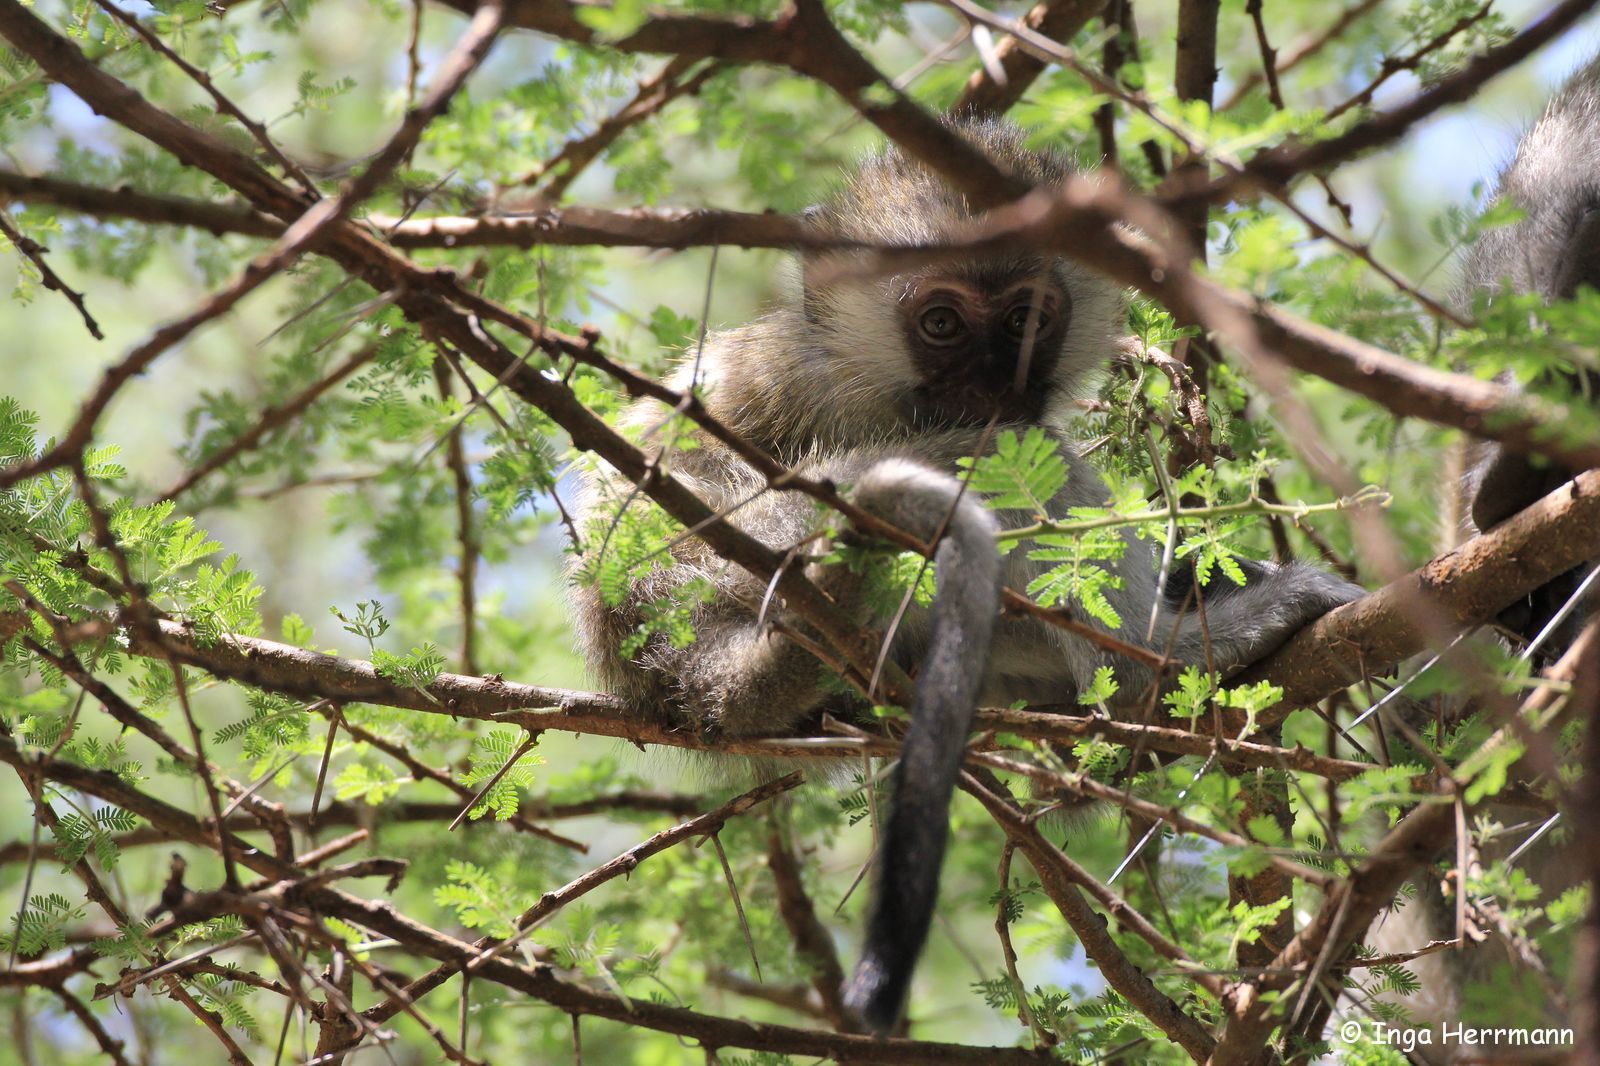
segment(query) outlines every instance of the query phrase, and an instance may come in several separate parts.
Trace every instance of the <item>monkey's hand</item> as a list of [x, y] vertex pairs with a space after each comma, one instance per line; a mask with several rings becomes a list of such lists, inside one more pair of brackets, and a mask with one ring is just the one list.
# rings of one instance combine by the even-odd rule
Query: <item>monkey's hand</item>
[[1261, 658], [1280, 647], [1291, 635], [1330, 611], [1367, 593], [1362, 587], [1313, 566], [1238, 560], [1247, 580], [1242, 588], [1227, 578], [1214, 578], [1198, 593], [1204, 597], [1204, 621], [1194, 606], [1194, 574], [1189, 566], [1175, 570], [1165, 589], [1162, 621], [1158, 620], [1155, 646], [1159, 648], [1174, 625], [1178, 631], [1172, 645], [1175, 659], [1189, 663], [1211, 663], [1224, 674]]

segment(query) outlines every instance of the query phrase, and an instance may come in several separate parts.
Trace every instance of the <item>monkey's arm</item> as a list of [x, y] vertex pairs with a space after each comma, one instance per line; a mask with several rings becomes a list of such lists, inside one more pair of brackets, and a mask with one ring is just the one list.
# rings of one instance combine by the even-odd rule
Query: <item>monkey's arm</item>
[[[1365, 594], [1365, 588], [1311, 566], [1237, 559], [1247, 581], [1242, 587], [1215, 570], [1206, 586], [1197, 589], [1193, 567], [1178, 566], [1168, 581], [1156, 626], [1157, 648], [1170, 638], [1173, 657], [1181, 662], [1208, 665], [1225, 675], [1270, 653], [1300, 629], [1330, 611]], [[1203, 613], [1195, 600], [1203, 598]]]
[[[827, 670], [811, 652], [765, 621], [780, 614], [764, 583], [716, 557], [701, 545], [686, 542], [667, 565], [638, 577], [620, 605], [606, 606], [595, 588], [579, 589], [576, 604], [580, 635], [588, 659], [611, 688], [664, 721], [689, 725], [713, 735], [773, 735], [801, 725], [840, 690], [827, 682]], [[960, 492], [952, 477], [882, 451], [857, 450], [816, 460], [802, 468], [802, 473], [848, 485], [853, 502], [926, 541], [943, 527]], [[814, 501], [800, 493], [764, 490], [761, 478], [713, 445], [684, 455], [680, 475], [739, 527], [779, 552], [798, 546], [813, 555], [822, 545], [808, 542], [823, 523]], [[624, 655], [621, 647], [654, 605], [709, 586], [710, 592], [691, 612], [695, 640], [679, 648], [664, 634], [653, 634], [633, 656]], [[859, 626], [887, 625], [866, 601], [862, 577], [843, 566], [811, 563], [805, 571]], [[993, 552], [993, 523], [974, 499], [965, 499], [950, 524], [950, 534], [970, 533]], [[896, 629], [896, 654], [904, 660], [919, 655], [927, 639], [927, 611], [915, 609]]]
[[[1081, 620], [1125, 642], [1145, 647], [1180, 664], [1198, 664], [1224, 675], [1271, 652], [1302, 627], [1331, 610], [1364, 594], [1365, 589], [1312, 566], [1238, 560], [1247, 580], [1242, 588], [1215, 568], [1205, 586], [1197, 588], [1191, 561], [1175, 560], [1164, 585], [1158, 589], [1159, 544], [1127, 532], [1122, 557], [1103, 565], [1117, 580], [1099, 590], [1122, 621], [1115, 629], [1083, 611]], [[1079, 692], [1092, 684], [1096, 670], [1109, 666], [1116, 674], [1123, 698], [1143, 707], [1153, 671], [1137, 660], [1102, 650], [1084, 639], [1059, 640], [1062, 670], [1046, 677], [1058, 681], [1063, 672]], [[1107, 506], [1107, 493], [1095, 470], [1080, 458], [1072, 457], [1066, 486], [1050, 504], [1051, 514], [1066, 515], [1074, 508]], [[1029, 560], [1030, 541], [1010, 555], [1007, 585], [1023, 589], [1051, 565]], [[1004, 687], [1002, 698], [1021, 697], [1043, 702], [1072, 698], [1072, 694], [1040, 689], [1036, 683]], [[995, 671], [1025, 678], [1037, 655], [1013, 655], [1002, 645]], [[1020, 516], [1018, 524], [1026, 524], [1030, 516]], [[1203, 597], [1203, 615], [1196, 600]]]

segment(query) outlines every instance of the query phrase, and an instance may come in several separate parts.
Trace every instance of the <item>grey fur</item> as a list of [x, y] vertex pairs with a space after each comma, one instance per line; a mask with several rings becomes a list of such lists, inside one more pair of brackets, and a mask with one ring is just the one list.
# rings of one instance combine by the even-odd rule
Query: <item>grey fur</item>
[[[1570, 298], [1581, 284], [1600, 288], [1600, 59], [1581, 68], [1551, 100], [1539, 121], [1525, 134], [1498, 183], [1496, 198], [1513, 201], [1524, 215], [1514, 223], [1487, 231], [1475, 244], [1463, 263], [1460, 299], [1466, 305], [1477, 292], [1501, 289], [1536, 293], [1550, 301]], [[1471, 502], [1467, 532], [1471, 534], [1499, 523], [1568, 481], [1572, 472], [1477, 442], [1469, 454], [1465, 491]], [[1540, 589], [1502, 615], [1502, 624], [1529, 637], [1537, 633], [1576, 589], [1577, 570]], [[1545, 648], [1556, 655], [1576, 634], [1585, 619], [1579, 611]]]
[[1474, 244], [1463, 266], [1461, 283], [1464, 293], [1499, 288], [1508, 282], [1515, 291], [1535, 291], [1549, 299], [1570, 297], [1580, 282], [1596, 283], [1596, 275], [1584, 273], [1597, 251], [1592, 242], [1575, 242], [1589, 214], [1600, 207], [1600, 60], [1581, 68], [1550, 102], [1541, 118], [1522, 138], [1512, 160], [1499, 177], [1496, 196], [1514, 201], [1525, 217], [1509, 225], [1489, 230]]
[[[1457, 302], [1466, 309], [1479, 291], [1535, 292], [1549, 301], [1570, 298], [1581, 284], [1600, 285], [1600, 63], [1598, 59], [1581, 68], [1551, 100], [1540, 119], [1527, 131], [1498, 180], [1496, 197], [1511, 199], [1524, 214], [1517, 222], [1487, 231], [1468, 252], [1461, 269]], [[1568, 472], [1509, 453], [1485, 441], [1470, 445], [1464, 491], [1472, 506], [1463, 523], [1469, 536], [1499, 523], [1570, 479]], [[1493, 981], [1493, 970], [1512, 959], [1506, 945], [1493, 936], [1488, 941], [1426, 956], [1408, 964], [1422, 983], [1419, 992], [1401, 1000], [1413, 1020], [1439, 1037], [1443, 1025], [1462, 1021], [1466, 990]], [[1367, 943], [1379, 954], [1412, 953], [1428, 943], [1453, 939], [1457, 933], [1454, 907], [1427, 872], [1417, 878], [1418, 896], [1377, 920]], [[1571, 594], [1584, 567], [1558, 579], [1502, 614], [1500, 623], [1531, 638]], [[1582, 879], [1573, 858], [1546, 840], [1518, 861], [1552, 895]], [[1438, 1040], [1413, 1052], [1414, 1061], [1432, 1066], [1472, 1054], [1472, 1046]], [[1468, 709], [1451, 702], [1442, 706], [1414, 705], [1409, 714], [1417, 728], [1439, 717], [1456, 718]], [[1575, 617], [1544, 646], [1557, 655], [1576, 633], [1582, 618]], [[1488, 846], [1480, 859], [1486, 864], [1504, 855], [1504, 844]], [[1526, 810], [1488, 811], [1510, 822], [1526, 818]], [[1553, 1003], [1546, 1009], [1548, 1024], [1563, 1024]]]
[[[854, 502], [923, 538], [931, 537], [959, 498], [948, 536], [958, 567], [940, 549], [940, 592], [932, 611], [913, 607], [896, 629], [891, 654], [902, 666], [923, 665], [919, 708], [940, 661], [965, 662], [984, 705], [1071, 702], [1100, 666], [1112, 666], [1131, 701], [1153, 681], [1149, 670], [1057, 628], [1029, 619], [995, 618], [993, 517], [959, 489], [954, 462], [976, 450], [982, 431], [968, 426], [930, 427], [916, 418], [918, 370], [902, 324], [906, 279], [841, 280], [835, 259], [816, 257], [803, 262], [803, 299], [748, 326], [708, 336], [697, 369], [713, 415], [801, 472], [852, 486]], [[824, 670], [808, 652], [757, 624], [765, 585], [690, 540], [677, 547], [669, 564], [640, 579], [620, 608], [608, 608], [593, 588], [576, 590], [576, 616], [582, 648], [601, 680], [655, 721], [727, 736], [793, 733], [825, 710], [848, 714], [849, 704], [824, 683]], [[1207, 589], [1207, 641], [1196, 618], [1163, 606], [1152, 646], [1188, 663], [1210, 661], [1223, 672], [1261, 656], [1307, 622], [1364, 591], [1311, 567], [1256, 564], [1244, 589]], [[945, 831], [944, 800], [895, 804], [901, 819], [936, 828], [918, 856], [898, 856], [893, 835], [884, 845], [866, 955], [849, 990], [850, 1001], [877, 1032], [893, 1027], [926, 925], [897, 894], [911, 877], [931, 903]], [[1049, 368], [1035, 420], [1067, 450], [1066, 424], [1083, 383], [1113, 355], [1125, 308], [1119, 290], [1070, 261], [1001, 260], [962, 263], [945, 271], [971, 285], [1033, 269], [1068, 294], [1071, 318], [1049, 351], [1034, 353]], [[892, 151], [867, 162], [836, 198], [812, 216], [828, 232], [899, 244], [934, 240], [968, 218], [966, 203], [915, 163]], [[774, 548], [787, 550], [820, 526], [814, 502], [799, 493], [762, 491], [764, 481], [727, 449], [702, 436], [697, 447], [671, 455], [670, 469], [734, 523]], [[655, 637], [631, 660], [619, 648], [640, 621], [641, 606], [696, 578], [712, 582], [717, 594], [695, 610], [698, 639], [685, 649]], [[1152, 547], [1129, 533], [1125, 558], [1115, 566], [1123, 587], [1105, 592], [1126, 624], [1119, 638], [1140, 644], [1157, 590]], [[1071, 171], [1065, 160], [1024, 149], [1019, 131], [993, 121], [959, 127], [996, 161], [1039, 182], [1059, 181]], [[966, 730], [914, 717], [901, 769], [914, 760], [919, 731], [943, 764], [928, 773], [953, 779]], [[1053, 515], [1105, 502], [1105, 488], [1086, 461], [1068, 453], [1070, 477], [1049, 508]], [[864, 625], [881, 626], [849, 572], [812, 563], [806, 573]], [[628, 495], [629, 486], [597, 473], [587, 481], [582, 507], [587, 516]], [[1050, 565], [1031, 560], [1025, 544], [1007, 555], [999, 571], [1005, 584], [1020, 589]], [[628, 412], [626, 423], [641, 430], [663, 418], [662, 406], [645, 400]], [[696, 362], [686, 358], [671, 383], [687, 388]], [[922, 928], [897, 938], [886, 931], [901, 918]], [[1001, 514], [1004, 525], [1024, 524], [1030, 516]], [[993, 625], [992, 651], [984, 656], [985, 632]]]

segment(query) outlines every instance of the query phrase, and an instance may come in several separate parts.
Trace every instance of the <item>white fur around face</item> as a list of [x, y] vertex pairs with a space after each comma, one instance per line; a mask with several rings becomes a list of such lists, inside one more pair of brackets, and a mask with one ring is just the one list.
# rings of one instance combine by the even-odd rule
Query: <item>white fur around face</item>
[[1075, 262], [1063, 261], [1062, 271], [1072, 304], [1070, 320], [1055, 375], [1056, 390], [1044, 412], [1043, 421], [1052, 428], [1061, 429], [1078, 413], [1074, 403], [1090, 377], [1108, 365], [1115, 351], [1117, 339], [1124, 333], [1125, 315], [1124, 290]]
[[845, 376], [851, 387], [870, 393], [879, 403], [918, 383], [918, 373], [906, 341], [903, 322], [888, 282], [881, 280], [871, 280], [848, 286], [839, 286], [829, 290], [830, 313], [816, 330], [816, 341], [832, 355], [833, 370]]
[[[827, 398], [840, 404], [839, 414], [854, 421], [862, 411], [887, 412], [903, 392], [920, 384], [918, 369], [907, 340], [898, 294], [903, 286], [893, 278], [835, 284], [826, 290], [827, 312], [820, 323], [809, 324], [813, 345], [827, 353], [828, 372], [837, 378], [818, 385], [817, 402]], [[1041, 421], [1059, 430], [1077, 413], [1074, 403], [1090, 377], [1109, 363], [1123, 330], [1125, 307], [1124, 291], [1080, 265], [1064, 260], [1060, 268], [1070, 302], [1070, 320], [1050, 387], [1053, 393]]]
[[874, 422], [881, 433], [896, 408], [899, 396], [919, 383], [916, 365], [906, 341], [906, 331], [888, 283], [881, 280], [829, 292], [829, 314], [813, 330], [813, 342], [827, 361], [827, 398], [836, 417], [870, 434]]

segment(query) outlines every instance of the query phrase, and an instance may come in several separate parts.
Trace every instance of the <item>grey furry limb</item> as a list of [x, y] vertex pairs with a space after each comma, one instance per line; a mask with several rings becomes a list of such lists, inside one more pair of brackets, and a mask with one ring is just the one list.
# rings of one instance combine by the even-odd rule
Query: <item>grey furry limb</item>
[[950, 519], [935, 554], [938, 587], [908, 731], [893, 777], [893, 798], [880, 849], [880, 860], [863, 953], [845, 992], [845, 1004], [873, 1032], [886, 1036], [898, 1024], [915, 965], [927, 937], [937, 901], [940, 870], [948, 837], [948, 818], [929, 815], [948, 810], [987, 664], [998, 606], [1000, 571], [995, 519], [951, 478], [908, 463], [885, 463], [874, 469], [855, 497], [858, 503], [875, 514], [921, 535], [930, 517], [948, 513]]

